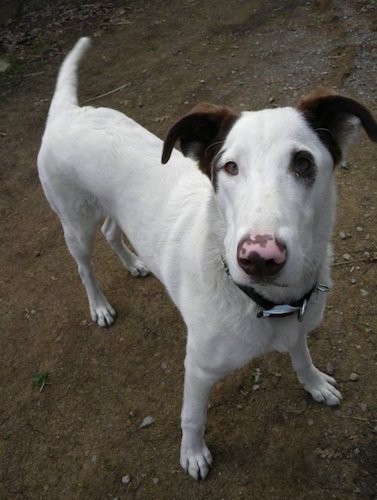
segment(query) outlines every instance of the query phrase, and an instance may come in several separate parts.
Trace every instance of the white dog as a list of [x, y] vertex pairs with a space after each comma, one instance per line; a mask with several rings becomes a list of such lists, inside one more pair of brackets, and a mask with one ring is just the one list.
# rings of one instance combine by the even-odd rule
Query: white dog
[[[288, 107], [237, 114], [225, 106], [200, 104], [175, 124], [169, 132], [165, 143], [120, 112], [106, 108], [78, 107], [76, 66], [91, 42], [83, 37], [66, 58], [60, 71], [38, 159], [39, 174], [47, 199], [61, 220], [67, 245], [75, 260], [88, 296], [91, 317], [101, 326], [112, 325], [115, 312], [99, 288], [90, 263], [93, 237], [98, 222], [106, 217], [101, 231], [132, 275], [143, 276], [150, 270], [162, 281], [186, 322], [188, 332], [182, 417], [181, 466], [194, 478], [205, 478], [213, 459], [203, 439], [210, 388], [225, 375], [256, 357], [273, 350], [289, 353], [299, 380], [317, 401], [332, 405], [340, 404], [341, 394], [334, 386], [335, 380], [317, 369], [312, 362], [307, 345], [307, 334], [320, 324], [330, 283], [329, 270], [330, 257], [329, 246], [335, 211], [334, 166], [342, 158], [347, 146], [356, 141], [360, 122], [372, 140], [377, 141], [377, 125], [370, 113], [356, 101], [324, 91], [314, 93], [301, 101], [297, 108]], [[128, 236], [141, 260], [123, 244], [122, 232]], [[178, 139], [184, 154], [172, 148]]]

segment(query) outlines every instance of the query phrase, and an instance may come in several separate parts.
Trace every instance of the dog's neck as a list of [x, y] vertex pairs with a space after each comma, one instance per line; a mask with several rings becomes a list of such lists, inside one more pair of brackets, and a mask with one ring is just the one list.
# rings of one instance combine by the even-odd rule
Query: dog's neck
[[307, 304], [313, 293], [318, 292], [328, 292], [329, 288], [327, 285], [320, 283], [316, 280], [309, 290], [301, 297], [297, 300], [287, 303], [277, 303], [268, 299], [263, 295], [256, 291], [256, 289], [250, 286], [242, 286], [233, 281], [229, 268], [223, 256], [222, 261], [225, 273], [240, 290], [258, 305], [261, 309], [257, 314], [257, 318], [270, 318], [283, 317], [293, 315], [297, 315], [298, 320], [301, 321], [305, 312]]

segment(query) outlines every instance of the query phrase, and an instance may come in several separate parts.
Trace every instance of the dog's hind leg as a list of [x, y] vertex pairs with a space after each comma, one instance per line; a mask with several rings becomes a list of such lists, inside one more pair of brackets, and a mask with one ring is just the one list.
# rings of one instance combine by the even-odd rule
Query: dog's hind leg
[[64, 234], [68, 249], [75, 260], [77, 264], [80, 277], [86, 290], [92, 319], [95, 322], [100, 326], [110, 326], [114, 321], [116, 313], [103, 294], [98, 284], [94, 274], [91, 262], [91, 254], [93, 246], [93, 239], [98, 220], [97, 218], [90, 219], [90, 217], [80, 222], [79, 227], [72, 225], [70, 221], [62, 220]]
[[102, 226], [101, 230], [106, 239], [109, 244], [119, 257], [124, 266], [128, 269], [133, 276], [139, 276], [143, 277], [149, 274], [149, 270], [137, 256], [132, 252], [128, 248], [122, 240], [122, 233], [120, 228], [116, 222], [111, 217], [107, 217]]

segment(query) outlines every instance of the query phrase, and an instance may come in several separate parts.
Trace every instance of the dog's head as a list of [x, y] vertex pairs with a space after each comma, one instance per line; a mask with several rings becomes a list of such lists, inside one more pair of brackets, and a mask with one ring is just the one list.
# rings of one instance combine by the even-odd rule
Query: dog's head
[[356, 141], [361, 123], [371, 139], [377, 142], [377, 125], [369, 111], [359, 103], [326, 90], [319, 90], [301, 100], [296, 108], [288, 107], [237, 114], [227, 107], [201, 103], [171, 128], [164, 143], [162, 162], [168, 162], [175, 143], [180, 140], [183, 154], [196, 160], [200, 168], [210, 179], [214, 188], [218, 205], [226, 226], [224, 239], [225, 255], [233, 281], [245, 286], [270, 284], [279, 287], [294, 287], [301, 283], [307, 290], [318, 276], [320, 264], [326, 251], [333, 223], [334, 205], [333, 186], [334, 166], [343, 159], [348, 147]]

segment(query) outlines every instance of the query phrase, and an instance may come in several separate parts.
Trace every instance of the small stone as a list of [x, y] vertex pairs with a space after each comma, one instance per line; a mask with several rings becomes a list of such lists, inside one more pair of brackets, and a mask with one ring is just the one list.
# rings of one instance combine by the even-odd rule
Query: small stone
[[165, 362], [161, 363], [161, 368], [164, 370], [166, 370], [168, 365], [166, 364], [168, 363]]
[[354, 450], [354, 454], [357, 455], [361, 454], [360, 453], [360, 449], [359, 448], [355, 448]]
[[349, 377], [349, 380], [352, 381], [357, 381], [359, 379], [359, 375], [353, 372], [352, 372]]
[[308, 419], [308, 424], [309, 426], [313, 426], [314, 425], [314, 421], [312, 419]]
[[368, 291], [364, 289], [360, 289], [360, 292], [363, 297], [364, 297], [368, 296], [369, 292]]
[[327, 362], [326, 369], [326, 373], [331, 376], [334, 374], [334, 369], [333, 365], [329, 362], [328, 364]]
[[3, 58], [1, 58], [0, 61], [0, 73], [5, 73], [8, 69], [10, 67], [10, 63], [7, 59]]
[[128, 485], [131, 481], [131, 478], [129, 474], [128, 474], [124, 476], [123, 476], [121, 480], [124, 485]]
[[159, 482], [159, 478], [153, 478], [152, 480], [155, 485], [157, 485]]
[[252, 390], [255, 391], [259, 390], [260, 386], [259, 384], [255, 384], [252, 386]]
[[347, 232], [343, 231], [339, 232], [339, 237], [344, 240], [351, 238], [351, 234]]
[[361, 410], [363, 413], [367, 412], [368, 408], [368, 407], [366, 403], [360, 403], [360, 405], [359, 405]]
[[363, 230], [364, 229], [360, 226], [357, 226], [356, 229], [357, 232], [362, 232]]
[[350, 282], [352, 283], [350, 284], [356, 284], [357, 283], [357, 279], [355, 278], [351, 278]]
[[155, 421], [155, 419], [151, 416], [146, 416], [140, 426], [142, 428], [148, 427], [148, 426], [152, 425]]
[[377, 434], [377, 425], [373, 428], [373, 432]]
[[349, 161], [344, 160], [344, 161], [341, 162], [341, 168], [346, 169], [344, 170], [349, 170], [351, 167], [351, 165]]
[[344, 255], [343, 253], [343, 258], [346, 260], [352, 260], [352, 258], [350, 254], [346, 253]]

